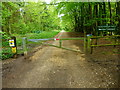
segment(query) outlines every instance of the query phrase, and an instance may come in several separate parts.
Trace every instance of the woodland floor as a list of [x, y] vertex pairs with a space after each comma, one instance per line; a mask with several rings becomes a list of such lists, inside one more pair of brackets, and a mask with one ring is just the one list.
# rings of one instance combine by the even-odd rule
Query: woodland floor
[[[119, 64], [120, 58], [120, 54], [113, 53], [119, 49], [118, 45], [117, 47], [110, 46], [104, 47], [97, 47], [93, 49], [93, 53], [91, 54], [87, 54], [69, 51], [54, 47], [46, 46], [37, 46], [39, 47], [35, 47], [33, 51], [28, 53], [28, 55], [25, 60], [23, 56], [22, 56], [15, 59], [4, 60], [3, 63], [3, 70], [2, 68], [3, 73], [2, 80], [3, 88], [116, 88], [120, 87], [119, 85], [120, 81], [120, 62]], [[67, 41], [63, 41], [62, 45], [65, 47], [76, 49], [83, 51], [83, 40], [65, 40]], [[64, 38], [77, 37], [84, 36], [80, 33], [66, 32], [61, 32], [60, 34], [55, 37]], [[51, 41], [48, 43], [54, 43], [52, 44], [57, 45], [60, 43], [57, 41]]]

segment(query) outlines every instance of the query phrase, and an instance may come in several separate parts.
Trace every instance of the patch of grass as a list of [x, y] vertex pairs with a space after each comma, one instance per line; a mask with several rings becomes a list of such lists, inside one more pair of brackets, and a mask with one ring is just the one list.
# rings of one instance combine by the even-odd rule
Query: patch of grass
[[[44, 31], [41, 33], [28, 33], [24, 35], [16, 35], [17, 39], [16, 37], [17, 41], [17, 47], [21, 47], [22, 45], [22, 39], [23, 37], [27, 37], [27, 39], [39, 39], [48, 38], [52, 38], [60, 32], [61, 31], [56, 30], [54, 31]], [[36, 42], [34, 42], [29, 41], [28, 40], [27, 45], [29, 45], [33, 46], [40, 45], [40, 41]], [[22, 50], [18, 49], [17, 52], [19, 54], [23, 53], [23, 50], [21, 49]], [[28, 48], [28, 51], [32, 50], [30, 49], [32, 48]]]
[[1, 49], [3, 50], [0, 52], [1, 53], [2, 53], [0, 57], [1, 57], [2, 61], [3, 60], [10, 58], [14, 55], [11, 50], [11, 47], [6, 47]]
[[37, 39], [50, 38], [54, 37], [55, 35], [59, 33], [59, 31], [43, 31], [42, 33], [38, 33], [37, 35], [37, 33], [31, 34], [31, 33], [26, 35], [28, 39]]
[[107, 53], [103, 51], [103, 52], [100, 53], [105, 54]]
[[120, 54], [120, 53], [118, 49], [113, 49], [113, 53], [116, 54]]
[[[22, 47], [22, 39], [23, 37], [27, 37], [27, 39], [39, 39], [48, 38], [52, 38], [60, 32], [59, 30], [56, 30], [52, 31], [44, 31], [41, 33], [29, 33], [22, 35], [24, 34], [13, 34], [10, 36], [15, 36], [16, 37], [17, 49], [18, 47], [17, 52], [19, 54], [23, 53], [23, 50], [21, 49]], [[11, 47], [9, 47], [9, 41], [3, 41], [2, 43], [2, 47], [4, 47], [0, 53], [2, 53], [0, 56], [1, 57], [3, 57], [0, 59], [4, 60], [12, 57], [13, 55], [12, 50], [11, 52]], [[27, 42], [29, 46], [30, 44], [31, 46], [34, 45], [32, 46], [40, 45], [40, 43], [38, 42]], [[32, 50], [30, 49], [32, 48], [28, 49], [28, 50]]]
[[118, 49], [113, 49], [113, 52], [116, 53], [118, 52]]

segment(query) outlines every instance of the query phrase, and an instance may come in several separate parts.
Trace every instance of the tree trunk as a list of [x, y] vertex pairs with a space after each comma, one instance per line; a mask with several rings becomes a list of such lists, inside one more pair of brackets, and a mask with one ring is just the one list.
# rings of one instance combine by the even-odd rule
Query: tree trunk
[[[99, 18], [101, 19], [102, 18], [102, 3], [99, 3]], [[101, 20], [99, 22], [100, 26], [102, 24], [102, 20]]]
[[120, 34], [120, 0], [118, 3], [117, 1], [117, 5], [116, 12], [117, 10], [116, 14], [118, 18], [118, 26], [117, 24], [118, 28], [118, 34]]
[[95, 3], [94, 8], [94, 13], [93, 13], [94, 15], [95, 21], [96, 19], [95, 25], [96, 28], [98, 25], [98, 21], [96, 20], [98, 18], [98, 5], [99, 4]]
[[[106, 5], [104, 1], [103, 4], [103, 10], [102, 8], [103, 12], [102, 18], [104, 18], [105, 20], [106, 16]], [[104, 19], [103, 24], [106, 24], [106, 20], [105, 21]]]
[[89, 16], [90, 14], [89, 19], [92, 19], [92, 7], [90, 3], [89, 4]]
[[108, 0], [108, 5], [110, 14], [110, 24], [112, 24], [112, 20], [111, 19], [112, 19], [112, 15], [111, 8], [110, 0]]
[[81, 6], [81, 24], [82, 32], [84, 32], [84, 30], [85, 30], [83, 26], [84, 22], [84, 18], [83, 13], [84, 15], [83, 11], [84, 13], [84, 7], [83, 9], [84, 5], [84, 2]]

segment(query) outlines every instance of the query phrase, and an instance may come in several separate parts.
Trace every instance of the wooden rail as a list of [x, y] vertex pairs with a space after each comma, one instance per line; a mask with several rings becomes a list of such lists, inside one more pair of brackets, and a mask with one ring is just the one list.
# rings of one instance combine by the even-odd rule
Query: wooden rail
[[[92, 55], [93, 47], [106, 46], [113, 46], [120, 45], [120, 43], [117, 43], [116, 40], [117, 39], [120, 37], [120, 35], [106, 36], [93, 36], [89, 35], [91, 36], [87, 35], [89, 36], [77, 38], [63, 38], [57, 39], [59, 38], [54, 38], [50, 39], [52, 38], [48, 39], [31, 39], [27, 40], [27, 39], [25, 36], [23, 39], [23, 43], [24, 55], [27, 55], [27, 41], [41, 41], [55, 40], [59, 40], [59, 45], [58, 46], [46, 43], [40, 42], [41, 44], [46, 45], [53, 46], [54, 47], [61, 48], [67, 50], [78, 52], [83, 53], [79, 50], [76, 50], [69, 48], [62, 47], [62, 41], [65, 40], [84, 40], [84, 52], [87, 53], [91, 53]], [[111, 44], [107, 44], [97, 45], [98, 39], [100, 38], [112, 38], [116, 41], [115, 42]], [[96, 44], [94, 44], [96, 45], [92, 44], [92, 40], [95, 39], [96, 39]]]
[[[84, 37], [76, 38], [55, 38], [41, 39], [28, 39], [28, 41], [26, 37], [24, 37], [23, 40], [23, 47], [25, 57], [27, 54], [27, 41], [37, 42], [40, 41], [48, 41], [55, 40], [59, 40], [59, 46], [53, 45], [48, 43], [40, 42], [38, 42], [44, 45], [47, 45], [55, 47], [60, 48], [67, 50], [78, 52], [83, 53], [79, 50], [75, 50], [70, 48], [62, 47], [62, 41], [65, 40], [82, 40], [80, 39], [84, 40], [85, 38]], [[85, 46], [85, 45], [84, 44], [84, 46]]]
[[[86, 43], [86, 51], [92, 54], [93, 50], [93, 47], [106, 46], [115, 46], [120, 45], [120, 43], [115, 41], [120, 38], [120, 35], [114, 35], [112, 36], [87, 36]], [[114, 39], [114, 43], [110, 44], [105, 44], [97, 45], [98, 43], [98, 39], [101, 38], [113, 38]], [[92, 44], [92, 39], [96, 39], [96, 44], [94, 44], [96, 45]]]

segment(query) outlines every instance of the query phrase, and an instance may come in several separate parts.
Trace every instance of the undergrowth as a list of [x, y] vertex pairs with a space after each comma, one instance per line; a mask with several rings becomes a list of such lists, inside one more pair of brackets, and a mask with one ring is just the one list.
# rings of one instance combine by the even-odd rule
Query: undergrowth
[[[40, 33], [34, 33], [20, 34], [12, 34], [11, 36], [15, 36], [16, 37], [17, 49], [17, 53], [19, 54], [23, 53], [22, 43], [22, 39], [23, 37], [27, 37], [27, 39], [39, 39], [48, 38], [52, 38], [60, 32], [59, 30], [55, 30], [53, 31], [44, 31]], [[5, 32], [3, 32], [1, 33], [2, 37], [2, 47], [0, 47], [2, 50], [0, 51], [1, 55], [0, 53], [0, 59], [3, 60], [10, 58], [14, 55], [11, 50], [11, 46], [10, 48], [9, 43], [10, 36], [8, 35], [7, 36]], [[39, 45], [41, 43], [37, 42], [28, 42], [27, 40], [27, 44], [31, 45], [30, 44], [33, 46]]]

